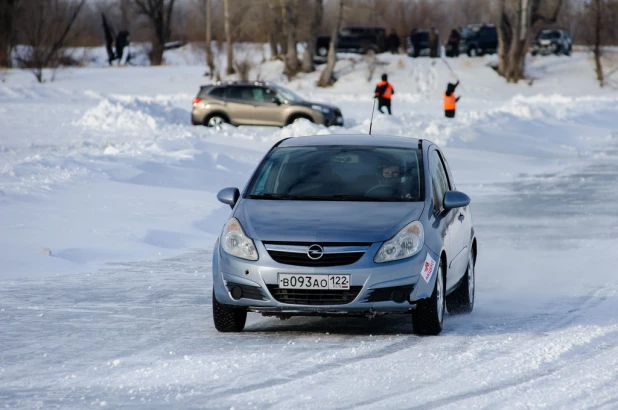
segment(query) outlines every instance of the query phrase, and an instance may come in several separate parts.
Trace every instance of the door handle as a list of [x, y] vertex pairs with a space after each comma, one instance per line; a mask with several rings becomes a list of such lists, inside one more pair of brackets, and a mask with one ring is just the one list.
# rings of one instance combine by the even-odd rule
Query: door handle
[[465, 218], [464, 214], [462, 213], [460, 213], [458, 217], [459, 221], [463, 221]]

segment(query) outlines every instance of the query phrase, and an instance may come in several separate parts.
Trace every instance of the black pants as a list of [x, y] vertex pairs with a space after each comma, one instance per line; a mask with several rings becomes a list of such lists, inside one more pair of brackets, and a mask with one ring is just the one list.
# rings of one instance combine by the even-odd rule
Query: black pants
[[455, 110], [445, 110], [445, 117], [452, 118], [456, 117], [455, 116]]
[[385, 113], [382, 111], [382, 107], [386, 107], [389, 115], [392, 115], [391, 108], [391, 100], [389, 99], [383, 98], [379, 98], [378, 101], [378, 109], [380, 113]]

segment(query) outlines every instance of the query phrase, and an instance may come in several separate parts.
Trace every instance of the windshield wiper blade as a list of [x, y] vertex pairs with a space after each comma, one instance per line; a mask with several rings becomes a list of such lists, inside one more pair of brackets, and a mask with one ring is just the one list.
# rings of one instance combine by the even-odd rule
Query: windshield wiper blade
[[264, 199], [285, 200], [290, 200], [301, 199], [301, 197], [294, 196], [292, 195], [282, 194], [266, 193], [262, 193], [264, 194], [254, 195], [249, 195], [250, 200], [251, 199]]

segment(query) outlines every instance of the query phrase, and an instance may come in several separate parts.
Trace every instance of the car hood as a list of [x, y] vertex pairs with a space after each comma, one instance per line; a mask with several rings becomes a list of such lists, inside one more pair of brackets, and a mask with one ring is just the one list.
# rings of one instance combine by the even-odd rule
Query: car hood
[[240, 222], [249, 237], [262, 241], [311, 242], [379, 242], [389, 239], [408, 223], [419, 219], [425, 202], [374, 202], [326, 201], [267, 200], [243, 199], [235, 210], [234, 215]]
[[293, 104], [311, 108], [312, 105], [317, 105], [329, 108], [332, 111], [339, 110], [339, 108], [335, 106], [319, 102], [305, 101], [301, 101], [303, 102], [296, 102]]

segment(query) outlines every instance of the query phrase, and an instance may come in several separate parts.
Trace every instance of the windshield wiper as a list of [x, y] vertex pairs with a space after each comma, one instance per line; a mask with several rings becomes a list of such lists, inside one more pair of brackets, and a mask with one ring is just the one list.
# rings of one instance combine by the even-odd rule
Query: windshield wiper
[[302, 197], [295, 196], [286, 194], [264, 193], [262, 194], [257, 194], [259, 195], [254, 194], [247, 196], [251, 199], [263, 199], [284, 200], [295, 200], [302, 199]]

